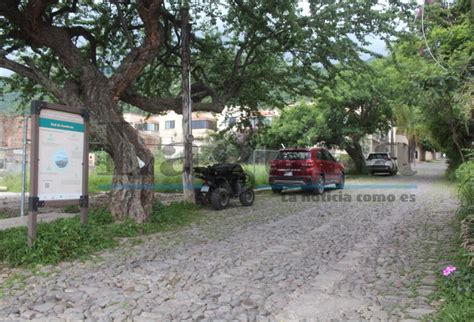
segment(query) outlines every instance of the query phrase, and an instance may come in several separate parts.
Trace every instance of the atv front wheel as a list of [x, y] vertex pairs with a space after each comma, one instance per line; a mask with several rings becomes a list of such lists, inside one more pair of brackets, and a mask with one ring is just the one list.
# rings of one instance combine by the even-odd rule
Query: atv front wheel
[[255, 195], [253, 189], [248, 189], [246, 190], [240, 194], [239, 198], [242, 205], [246, 206], [250, 206], [254, 203], [255, 197]]

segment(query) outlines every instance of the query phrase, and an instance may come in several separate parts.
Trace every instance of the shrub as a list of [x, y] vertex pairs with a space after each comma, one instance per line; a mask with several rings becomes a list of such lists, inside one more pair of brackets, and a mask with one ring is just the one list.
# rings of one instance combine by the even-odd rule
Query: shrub
[[469, 161], [460, 165], [456, 172], [456, 177], [458, 181], [458, 190], [459, 196], [463, 206], [467, 206], [468, 207], [474, 205], [474, 161]]
[[0, 231], [0, 261], [13, 266], [22, 266], [40, 264], [55, 264], [60, 262], [89, 256], [95, 252], [117, 245], [117, 237], [135, 237], [143, 234], [154, 233], [190, 223], [199, 216], [198, 208], [194, 204], [176, 203], [166, 206], [158, 202], [153, 207], [153, 212], [149, 222], [144, 224], [138, 224], [129, 219], [117, 224], [112, 216], [105, 207], [91, 209], [89, 216], [89, 225], [84, 227], [80, 225], [79, 215], [73, 218], [61, 219], [48, 223], [38, 223], [37, 239], [33, 247], [27, 246], [27, 227], [21, 227]]

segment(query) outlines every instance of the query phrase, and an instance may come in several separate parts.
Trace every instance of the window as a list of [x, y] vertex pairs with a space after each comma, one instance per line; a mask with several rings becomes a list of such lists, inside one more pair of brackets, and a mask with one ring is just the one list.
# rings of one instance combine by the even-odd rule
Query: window
[[140, 131], [146, 131], [147, 125], [146, 123], [136, 123], [135, 125], [135, 129], [139, 130]]
[[382, 159], [389, 159], [389, 157], [387, 153], [373, 153], [368, 156], [367, 160]]
[[229, 117], [227, 120], [227, 125], [230, 127], [236, 124], [237, 122], [237, 121], [236, 117]]
[[323, 160], [325, 159], [323, 154], [321, 150], [317, 150], [317, 160]]
[[303, 160], [310, 159], [310, 152], [308, 151], [280, 151], [276, 158], [278, 160]]
[[173, 120], [167, 120], [169, 121], [165, 121], [165, 129], [174, 129], [175, 127], [175, 121]]
[[325, 150], [324, 151], [325, 158], [327, 161], [331, 161], [335, 162], [336, 161], [329, 151]]
[[148, 123], [147, 125], [146, 123], [147, 131], [154, 132], [158, 132], [158, 124], [152, 123]]
[[208, 129], [215, 130], [217, 129], [217, 125], [215, 121], [203, 120], [192, 120], [192, 129]]
[[250, 123], [252, 127], [252, 128], [256, 128], [258, 126], [259, 122], [260, 121], [256, 118], [252, 118], [251, 120], [250, 118]]
[[271, 116], [267, 116], [263, 118], [262, 123], [263, 125], [270, 126], [272, 123], [273, 117]]

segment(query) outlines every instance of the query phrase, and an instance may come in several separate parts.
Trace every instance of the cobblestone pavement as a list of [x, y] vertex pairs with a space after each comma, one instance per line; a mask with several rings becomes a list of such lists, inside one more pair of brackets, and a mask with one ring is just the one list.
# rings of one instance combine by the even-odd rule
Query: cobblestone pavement
[[[237, 205], [224, 211], [207, 211], [204, 220], [180, 231], [142, 237], [143, 243], [138, 244], [132, 240], [125, 241], [121, 247], [101, 254], [92, 260], [44, 267], [33, 275], [25, 270], [14, 273], [28, 275], [12, 286], [0, 300], [0, 319], [11, 320], [15, 319], [117, 321], [214, 320], [273, 321], [310, 319], [315, 321], [368, 320], [378, 321], [416, 319], [435, 310], [427, 298], [434, 289], [435, 272], [441, 269], [439, 254], [452, 233], [449, 226], [456, 207], [453, 188], [443, 180], [444, 163], [438, 162], [418, 166], [418, 175], [390, 177], [381, 176], [349, 180], [345, 191], [332, 190], [325, 192], [326, 201], [298, 192], [288, 192], [283, 195], [259, 194], [254, 207], [246, 208]], [[382, 194], [391, 201], [367, 201]]]

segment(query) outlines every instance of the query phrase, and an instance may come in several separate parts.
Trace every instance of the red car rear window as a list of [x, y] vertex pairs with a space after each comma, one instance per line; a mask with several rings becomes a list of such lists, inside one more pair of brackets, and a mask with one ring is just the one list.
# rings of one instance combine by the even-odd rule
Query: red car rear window
[[276, 160], [303, 160], [310, 159], [310, 152], [308, 151], [280, 151], [276, 158]]

